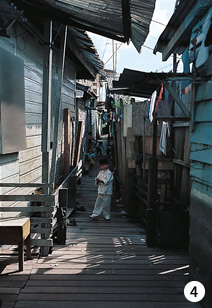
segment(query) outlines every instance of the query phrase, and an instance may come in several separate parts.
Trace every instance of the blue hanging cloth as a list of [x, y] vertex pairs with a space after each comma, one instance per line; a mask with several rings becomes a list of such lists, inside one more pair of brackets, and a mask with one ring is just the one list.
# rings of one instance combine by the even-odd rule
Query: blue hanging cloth
[[150, 101], [146, 100], [147, 108], [147, 112], [146, 116], [148, 121], [149, 121], [149, 102]]

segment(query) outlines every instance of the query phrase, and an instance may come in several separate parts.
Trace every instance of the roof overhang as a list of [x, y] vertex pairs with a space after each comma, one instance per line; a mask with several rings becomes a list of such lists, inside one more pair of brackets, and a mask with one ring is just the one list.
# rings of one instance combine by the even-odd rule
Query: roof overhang
[[165, 29], [160, 36], [154, 49], [153, 53], [155, 54], [158, 52], [162, 53], [162, 60], [165, 61], [169, 58], [171, 54], [175, 53], [178, 54], [182, 54], [188, 45], [190, 40], [192, 29], [205, 14], [212, 5], [212, 0], [206, 0], [203, 1], [199, 0], [181, 0], [179, 4], [175, 10]]
[[[91, 39], [88, 35], [85, 30], [79, 29], [72, 26], [68, 26], [67, 44], [66, 53], [66, 59], [70, 59], [75, 64], [76, 70], [76, 79], [95, 79], [98, 72], [103, 78], [105, 78], [105, 74], [103, 70], [103, 62], [101, 61], [97, 51]], [[14, 5], [10, 4], [8, 0], [0, 0], [0, 36], [6, 37], [10, 37], [10, 28], [17, 20], [28, 31], [39, 41], [41, 45], [45, 45], [44, 38], [44, 31], [45, 19], [41, 17], [42, 13], [41, 7], [39, 12], [28, 12], [27, 19], [25, 12], [18, 7]], [[52, 48], [59, 50], [60, 46], [60, 41], [56, 38], [60, 38], [62, 26], [62, 24], [56, 20], [54, 20], [53, 25], [53, 37]], [[34, 1], [28, 1], [30, 3]], [[60, 14], [62, 15], [62, 11]]]
[[114, 0], [85, 0], [81, 1], [77, 0], [16, 0], [13, 1], [19, 10], [23, 11], [26, 17], [34, 15], [38, 19], [44, 19], [48, 18], [58, 21], [63, 24], [73, 26], [77, 28], [92, 32], [118, 41], [127, 42], [131, 41], [139, 53], [149, 31], [149, 27], [155, 7], [155, 0], [118, 0], [120, 1]]
[[113, 81], [113, 88], [108, 91], [112, 94], [117, 94], [133, 96], [137, 97], [150, 98], [153, 92], [160, 87], [161, 83], [169, 81], [178, 80], [192, 80], [192, 74], [176, 73], [158, 73], [138, 71], [128, 69], [124, 69], [124, 70], [120, 77], [118, 81]]
[[77, 79], [95, 79], [98, 72], [102, 78], [105, 78], [105, 74], [103, 70], [103, 62], [101, 61], [97, 51], [91, 39], [84, 30], [77, 29], [69, 26], [68, 29], [68, 35], [67, 46], [72, 53], [75, 57], [75, 63], [77, 70]]
[[97, 95], [93, 92], [95, 91], [92, 91], [90, 87], [85, 85], [78, 82], [76, 84], [76, 88], [77, 90], [85, 93], [91, 97], [95, 99], [97, 99]]

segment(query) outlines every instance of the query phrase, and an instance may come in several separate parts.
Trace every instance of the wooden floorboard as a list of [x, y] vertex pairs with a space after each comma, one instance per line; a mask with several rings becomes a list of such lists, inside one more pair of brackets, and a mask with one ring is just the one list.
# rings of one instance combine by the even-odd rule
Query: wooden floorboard
[[94, 183], [94, 178], [99, 171], [96, 165], [90, 172], [89, 177], [82, 177], [82, 184], [77, 186], [77, 205], [85, 206], [85, 211], [76, 211], [72, 213], [70, 219], [76, 218], [76, 226], [67, 226], [67, 236], [66, 245], [55, 245], [51, 254], [47, 257], [34, 256], [32, 260], [25, 260], [24, 265], [24, 272], [18, 272], [17, 254], [8, 259], [8, 255], [1, 255], [0, 262], [1, 275], [0, 280], [0, 297], [3, 301], [2, 308], [47, 308], [155, 308], [174, 308], [201, 307], [199, 303], [189, 303], [184, 296], [184, 286], [190, 281], [189, 272], [189, 257], [187, 251], [156, 248], [147, 248], [145, 230], [137, 219], [133, 219], [121, 214], [120, 207], [112, 206], [111, 221], [107, 222], [101, 217], [96, 221], [90, 221], [89, 216], [92, 212], [97, 193]]
[[[51, 303], [48, 301], [41, 301], [37, 300], [36, 302], [34, 301], [26, 301], [18, 302], [16, 306], [18, 308], [50, 308], [48, 307], [55, 308], [61, 307], [66, 308], [120, 308], [173, 308], [188, 308], [199, 307], [193, 303], [165, 302], [167, 303], [161, 302], [163, 303], [157, 302], [158, 303], [150, 302], [137, 302], [129, 302], [119, 301], [121, 302], [115, 301], [117, 302], [111, 301], [92, 301], [90, 305], [86, 300], [85, 302], [81, 301], [72, 301], [74, 300], [68, 301], [52, 301]], [[6, 307], [4, 308], [10, 308], [8, 307], [4, 306]]]

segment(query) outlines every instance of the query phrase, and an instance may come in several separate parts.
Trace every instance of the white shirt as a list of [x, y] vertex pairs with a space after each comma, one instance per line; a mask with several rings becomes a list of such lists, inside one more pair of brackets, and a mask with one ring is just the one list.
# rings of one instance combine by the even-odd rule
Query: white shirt
[[100, 171], [95, 179], [95, 180], [98, 179], [104, 182], [105, 183], [99, 183], [98, 186], [98, 194], [105, 194], [112, 195], [112, 188], [113, 176], [112, 172], [108, 169], [106, 171], [102, 170]]

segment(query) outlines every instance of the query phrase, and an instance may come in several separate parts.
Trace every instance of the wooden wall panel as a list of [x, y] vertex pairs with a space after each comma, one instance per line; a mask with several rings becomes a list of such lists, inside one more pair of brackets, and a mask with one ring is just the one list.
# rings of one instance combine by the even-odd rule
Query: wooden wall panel
[[[190, 214], [190, 271], [193, 279], [201, 281], [206, 289], [206, 295], [202, 302], [204, 307], [210, 307], [212, 300], [211, 290], [212, 282], [212, 267], [211, 265], [212, 251], [211, 243], [212, 233], [212, 166], [212, 85], [212, 79], [204, 82], [196, 83], [195, 88], [193, 115], [194, 122], [192, 126], [192, 130], [190, 135], [191, 147], [190, 159], [191, 163], [190, 175], [192, 180]], [[211, 74], [212, 68], [211, 57], [201, 69], [201, 74], [204, 76]]]
[[[25, 95], [26, 121], [26, 137], [27, 149], [13, 155], [0, 155], [0, 165], [2, 172], [0, 176], [1, 182], [41, 182], [42, 168], [41, 138], [42, 110], [42, 93], [43, 71], [43, 46], [24, 28], [17, 24], [16, 33], [13, 28], [10, 29], [11, 33], [11, 38], [0, 38], [0, 46], [5, 49], [15, 54], [19, 57], [24, 60]], [[65, 72], [62, 90], [62, 109], [69, 108], [71, 118], [75, 116], [76, 108], [75, 109], [76, 70], [74, 64], [70, 61], [66, 61], [65, 66]], [[64, 162], [64, 142], [63, 136], [64, 132], [63, 123], [63, 117], [62, 115], [60, 125], [62, 136], [58, 143], [57, 156], [57, 170], [56, 175], [57, 181], [63, 180]], [[57, 52], [53, 50], [53, 67], [57, 66], [58, 56]], [[71, 147], [76, 141], [71, 138]], [[26, 192], [29, 194], [32, 188]]]
[[212, 140], [211, 136], [212, 132], [212, 121], [210, 122], [202, 122], [196, 123], [195, 127], [195, 131], [191, 133], [190, 137], [190, 141], [193, 143], [199, 143], [212, 146]]

